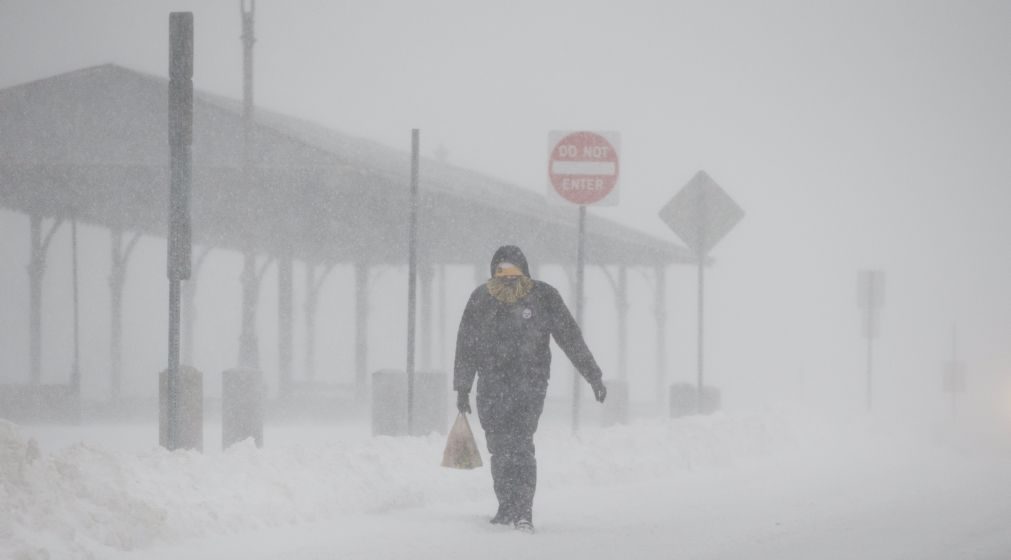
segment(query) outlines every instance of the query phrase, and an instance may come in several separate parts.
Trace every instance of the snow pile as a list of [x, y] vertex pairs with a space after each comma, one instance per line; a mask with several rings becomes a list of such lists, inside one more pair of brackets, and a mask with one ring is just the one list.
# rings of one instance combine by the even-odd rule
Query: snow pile
[[[257, 450], [250, 440], [217, 455], [156, 449], [140, 454], [113, 452], [82, 442], [49, 455], [40, 452], [34, 441], [25, 439], [14, 425], [0, 420], [0, 558], [101, 557], [103, 551], [140, 549], [159, 543], [315, 521], [345, 513], [372, 512], [435, 503], [491, 498], [489, 469], [458, 471], [439, 468], [444, 440], [439, 434], [421, 438], [369, 438], [351, 444], [335, 441], [314, 445], [277, 445]], [[732, 465], [743, 458], [766, 454], [791, 441], [789, 425], [772, 415], [742, 418], [717, 415], [712, 417], [641, 422], [633, 425], [588, 431], [576, 438], [563, 429], [544, 429], [537, 435], [541, 490], [567, 486], [610, 484], [668, 476], [690, 469]]]

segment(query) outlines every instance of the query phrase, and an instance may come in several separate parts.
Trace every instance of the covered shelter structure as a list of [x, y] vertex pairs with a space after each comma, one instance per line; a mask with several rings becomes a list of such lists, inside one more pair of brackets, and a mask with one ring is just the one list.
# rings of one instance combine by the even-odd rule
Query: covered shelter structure
[[[410, 154], [269, 111], [256, 110], [249, 170], [244, 169], [242, 102], [197, 91], [194, 97], [192, 215], [194, 284], [207, 249], [230, 249], [246, 254], [247, 265], [242, 284], [244, 306], [241, 365], [258, 366], [255, 319], [260, 280], [269, 264], [277, 264], [279, 307], [279, 387], [282, 394], [292, 386], [292, 262], [300, 259], [315, 270], [350, 263], [356, 271], [357, 380], [364, 382], [364, 334], [369, 318], [365, 303], [369, 267], [407, 263]], [[40, 384], [42, 280], [49, 241], [61, 224], [81, 222], [108, 228], [111, 232], [111, 398], [119, 396], [122, 296], [128, 261], [139, 235], [166, 236], [169, 175], [168, 128], [168, 80], [114, 65], [92, 67], [0, 90], [0, 206], [30, 217], [30, 384]], [[432, 268], [441, 265], [473, 265], [484, 273], [488, 256], [503, 242], [522, 245], [537, 263], [568, 264], [574, 262], [577, 211], [547, 204], [542, 196], [479, 173], [426, 158], [421, 162], [418, 242], [422, 298], [433, 277]], [[656, 271], [657, 336], [664, 336], [664, 271], [666, 266], [696, 261], [694, 255], [682, 247], [592, 215], [588, 219], [587, 258], [590, 265], [617, 266], [623, 279], [625, 267], [646, 267]], [[307, 296], [306, 321], [312, 321], [316, 281]], [[618, 302], [625, 301], [623, 280], [615, 283]]]

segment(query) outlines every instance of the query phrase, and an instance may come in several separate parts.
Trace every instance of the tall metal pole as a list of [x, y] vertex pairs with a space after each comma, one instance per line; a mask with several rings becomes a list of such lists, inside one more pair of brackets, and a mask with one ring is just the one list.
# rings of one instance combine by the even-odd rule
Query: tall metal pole
[[[254, 110], [253, 63], [255, 0], [240, 0], [240, 12], [242, 24], [243, 64], [243, 110], [242, 114], [243, 134], [243, 145], [242, 178], [244, 187], [248, 188], [252, 181], [252, 167], [254, 147], [253, 128]], [[242, 320], [239, 350], [239, 362], [241, 366], [259, 369], [259, 350], [256, 329], [256, 309], [259, 284], [256, 280], [256, 257], [250, 248], [246, 248], [243, 261], [242, 284]]]
[[80, 397], [80, 344], [79, 329], [80, 325], [79, 316], [79, 294], [78, 251], [77, 222], [75, 217], [71, 222], [72, 260], [73, 302], [73, 327], [74, 355], [71, 374], [71, 385], [76, 395]]
[[179, 435], [180, 416], [179, 397], [180, 382], [179, 378], [181, 281], [190, 278], [191, 258], [190, 204], [193, 88], [192, 84], [193, 62], [193, 14], [188, 12], [170, 13], [169, 138], [171, 159], [170, 178], [168, 256], [169, 302], [169, 319], [166, 447], [171, 450], [181, 447]]
[[42, 216], [33, 213], [30, 218], [31, 246], [31, 252], [30, 263], [28, 268], [30, 280], [30, 381], [32, 385], [39, 385], [41, 381], [41, 316], [42, 278], [45, 268], [45, 251], [42, 239]]
[[194, 335], [197, 316], [196, 306], [197, 284], [200, 272], [204, 263], [213, 247], [207, 246], [200, 253], [193, 264], [190, 278], [183, 288], [182, 332], [182, 363], [191, 366], [195, 364], [195, 352]]
[[[579, 209], [576, 278], [576, 322], [582, 329], [584, 313], [584, 286], [585, 264], [586, 206], [580, 204]], [[580, 403], [581, 387], [579, 371], [576, 371], [573, 379], [572, 402], [572, 427], [573, 433], [578, 433], [580, 420]]]
[[698, 301], [697, 362], [698, 369], [697, 376], [697, 395], [698, 411], [702, 413], [703, 405], [704, 375], [704, 276], [705, 258], [708, 252], [706, 236], [706, 218], [708, 214], [707, 197], [704, 191], [699, 194], [697, 201], [697, 218], [698, 222], [696, 255], [698, 259]]
[[627, 382], [628, 378], [627, 363], [627, 322], [629, 306], [628, 298], [627, 277], [627, 267], [624, 265], [620, 265], [618, 275], [618, 316], [617, 320], [618, 324], [618, 356], [619, 376], [621, 380]]
[[111, 263], [109, 280], [110, 294], [110, 397], [113, 402], [117, 402], [121, 399], [122, 377], [122, 343], [123, 307], [122, 303], [125, 280], [127, 258], [124, 254], [122, 239], [122, 230], [118, 228], [110, 230], [110, 259]]
[[408, 295], [407, 363], [406, 371], [407, 377], [407, 431], [410, 436], [414, 434], [414, 399], [415, 377], [415, 352], [417, 260], [418, 183], [419, 167], [419, 129], [412, 129], [412, 136], [411, 177], [410, 192]]
[[704, 385], [704, 258], [700, 253], [698, 264], [698, 334], [697, 364], [698, 362], [697, 385], [697, 392], [700, 405], [701, 405]]
[[952, 324], [952, 356], [951, 363], [952, 370], [951, 374], [952, 378], [951, 403], [951, 411], [953, 417], [957, 414], [957, 397], [961, 374], [960, 365], [958, 361], [957, 342], [957, 324]]
[[[872, 410], [873, 396], [872, 355], [873, 339], [868, 337], [867, 346], [866, 381], [866, 408], [868, 411]], [[873, 312], [872, 310], [867, 316], [872, 316]]]
[[254, 107], [253, 90], [253, 47], [255, 43], [254, 27], [255, 5], [255, 0], [240, 0], [240, 9], [242, 20], [242, 33], [241, 38], [243, 45], [243, 107], [244, 163], [248, 164], [251, 158], [252, 148], [252, 124]]
[[868, 284], [867, 294], [868, 298], [867, 305], [867, 335], [866, 386], [866, 408], [868, 411], [872, 410], [873, 387], [872, 366], [872, 352], [875, 324], [875, 284], [873, 274]]

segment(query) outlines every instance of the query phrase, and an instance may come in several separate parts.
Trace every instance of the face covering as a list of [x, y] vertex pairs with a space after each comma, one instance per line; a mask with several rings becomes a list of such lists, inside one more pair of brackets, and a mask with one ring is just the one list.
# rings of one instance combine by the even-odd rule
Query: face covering
[[520, 269], [510, 263], [500, 263], [497, 267], [494, 277], [488, 281], [487, 286], [489, 293], [499, 301], [508, 304], [515, 303], [528, 295], [534, 284], [531, 279], [523, 275]]

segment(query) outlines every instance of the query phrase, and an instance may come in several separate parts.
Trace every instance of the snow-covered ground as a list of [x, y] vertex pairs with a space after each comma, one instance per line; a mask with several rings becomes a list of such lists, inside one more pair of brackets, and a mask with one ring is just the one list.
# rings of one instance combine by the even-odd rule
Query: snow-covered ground
[[640, 420], [628, 426], [586, 429], [575, 438], [564, 425], [547, 423], [537, 436], [540, 477], [535, 512], [538, 533], [532, 537], [486, 523], [495, 506], [488, 469], [461, 471], [439, 468], [443, 438], [369, 438], [367, 425], [290, 425], [269, 428], [264, 450], [244, 443], [223, 452], [210, 450], [215, 430], [207, 429], [208, 453], [170, 452], [154, 447], [154, 426], [22, 427], [0, 421], [0, 558], [410, 558], [414, 559], [481, 558], [938, 558], [1011, 559], [1011, 450], [1006, 429], [984, 438], [969, 438], [965, 430], [953, 426], [904, 424], [866, 416], [830, 422], [791, 412], [764, 412], [671, 420]]

